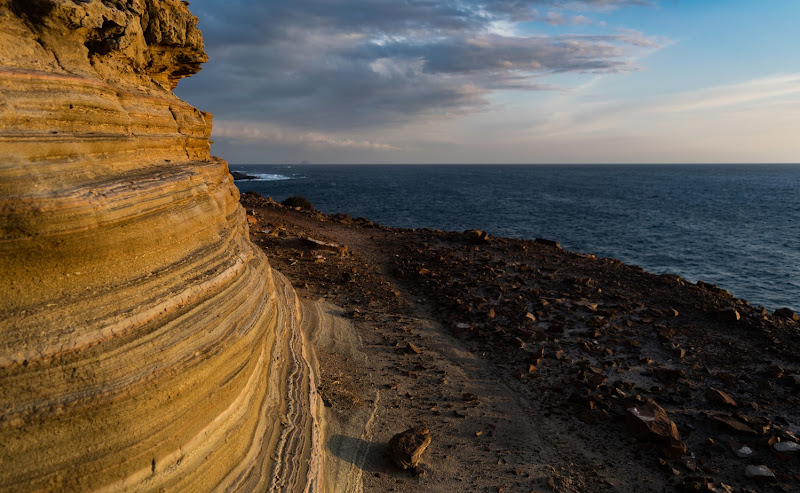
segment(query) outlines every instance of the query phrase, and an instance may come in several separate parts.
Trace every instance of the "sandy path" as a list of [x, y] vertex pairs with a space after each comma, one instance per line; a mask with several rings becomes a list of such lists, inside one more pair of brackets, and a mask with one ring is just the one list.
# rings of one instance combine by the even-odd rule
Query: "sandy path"
[[[342, 317], [343, 309], [311, 299], [304, 316], [325, 329], [314, 340], [326, 375], [342, 370], [356, 372], [368, 377], [356, 383], [366, 394], [364, 407], [341, 414], [330, 412], [328, 449], [337, 485], [347, 484], [347, 491], [369, 491], [551, 491], [546, 482], [552, 478], [560, 491], [624, 491], [621, 480], [596, 472], [604, 468], [604, 458], [587, 451], [560, 423], [545, 419], [539, 402], [509, 376], [509, 372], [474, 353], [467, 343], [448, 333], [434, 319], [435, 306], [409, 292], [415, 287], [391, 274], [386, 245], [393, 232], [377, 230], [361, 235], [342, 225], [319, 222], [307, 216], [271, 216], [265, 211], [264, 222], [279, 222], [296, 234], [348, 246], [354, 262], [376, 272], [405, 303], [405, 311], [388, 306], [375, 306], [372, 311], [380, 313], [376, 320], [352, 320]], [[433, 441], [425, 455], [424, 474], [419, 476], [394, 468], [384, 456], [385, 445], [393, 434], [422, 423], [432, 429]], [[422, 350], [420, 355], [402, 350], [410, 342]], [[477, 395], [479, 401], [464, 401], [465, 392]], [[631, 466], [626, 466], [625, 475], [632, 475]], [[294, 283], [302, 286], [307, 281], [298, 279]]]

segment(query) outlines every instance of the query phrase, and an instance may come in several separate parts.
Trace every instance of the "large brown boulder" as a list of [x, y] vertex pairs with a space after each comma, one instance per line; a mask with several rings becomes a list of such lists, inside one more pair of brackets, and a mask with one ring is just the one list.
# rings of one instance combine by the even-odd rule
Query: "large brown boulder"
[[426, 427], [422, 426], [418, 426], [392, 436], [388, 444], [388, 453], [393, 462], [400, 468], [405, 469], [415, 467], [420, 463], [422, 455], [432, 440], [430, 430]]
[[625, 421], [628, 432], [634, 437], [643, 441], [649, 441], [657, 443], [664, 454], [671, 458], [682, 457], [686, 452], [686, 445], [681, 441], [676, 424], [670, 419], [664, 409], [650, 398], [646, 403], [628, 408]]

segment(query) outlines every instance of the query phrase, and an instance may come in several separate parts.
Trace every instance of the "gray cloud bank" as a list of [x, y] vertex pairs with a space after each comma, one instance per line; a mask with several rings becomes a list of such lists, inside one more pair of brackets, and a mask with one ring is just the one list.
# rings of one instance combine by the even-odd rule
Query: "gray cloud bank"
[[640, 33], [620, 31], [605, 35], [519, 35], [514, 28], [520, 23], [537, 22], [553, 25], [577, 25], [592, 22], [586, 15], [602, 10], [648, 3], [635, 0], [488, 0], [228, 0], [193, 0], [191, 9], [199, 18], [211, 60], [200, 74], [180, 84], [178, 94], [227, 122], [250, 122], [305, 132], [342, 132], [404, 124], [419, 118], [446, 118], [486, 109], [492, 91], [553, 89], [541, 79], [555, 73], [615, 72], [633, 70], [631, 55], [637, 48], [654, 44]]

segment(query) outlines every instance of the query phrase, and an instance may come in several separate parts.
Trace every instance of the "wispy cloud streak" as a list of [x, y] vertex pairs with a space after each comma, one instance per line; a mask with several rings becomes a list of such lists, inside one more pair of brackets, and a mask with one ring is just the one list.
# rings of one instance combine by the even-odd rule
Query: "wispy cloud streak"
[[303, 146], [313, 149], [340, 148], [351, 149], [366, 149], [376, 151], [395, 151], [401, 148], [383, 143], [362, 139], [354, 139], [316, 131], [304, 131], [292, 129], [266, 122], [231, 122], [222, 120], [215, 123], [215, 137], [223, 139], [233, 143], [252, 143], [287, 146]]

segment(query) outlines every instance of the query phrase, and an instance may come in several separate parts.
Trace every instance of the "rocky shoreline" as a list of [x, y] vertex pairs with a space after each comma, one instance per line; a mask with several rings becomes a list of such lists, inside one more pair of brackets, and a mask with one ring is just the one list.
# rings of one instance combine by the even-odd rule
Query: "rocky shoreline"
[[231, 171], [232, 176], [235, 181], [244, 180], [253, 180], [257, 179], [257, 177], [244, 173], [236, 171]]
[[[339, 306], [361, 341], [364, 362], [354, 366], [349, 355], [320, 348], [320, 392], [328, 411], [343, 420], [366, 409], [372, 417], [359, 442], [368, 451], [358, 466], [366, 472], [362, 482], [366, 491], [444, 491], [454, 487], [476, 491], [791, 491], [799, 489], [800, 369], [797, 315], [785, 309], [771, 315], [706, 282], [690, 283], [676, 276], [652, 274], [618, 261], [564, 251], [555, 241], [494, 238], [478, 231], [450, 232], [386, 228], [364, 219], [288, 208], [255, 194], [243, 194], [252, 240], [264, 249], [273, 265], [309, 300], [324, 299]], [[385, 445], [393, 434], [421, 424], [431, 430], [433, 440], [420, 468], [410, 472], [397, 470], [386, 458]]]

